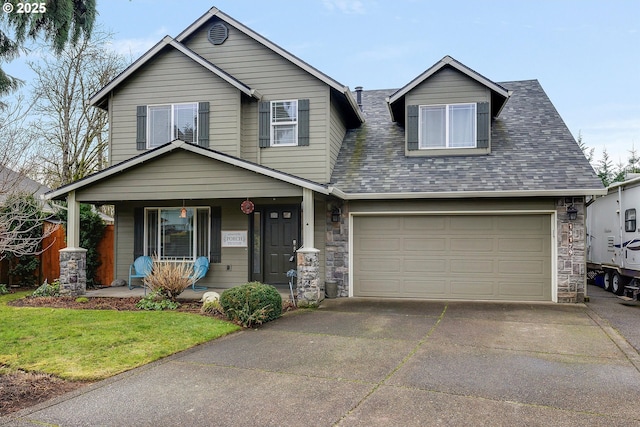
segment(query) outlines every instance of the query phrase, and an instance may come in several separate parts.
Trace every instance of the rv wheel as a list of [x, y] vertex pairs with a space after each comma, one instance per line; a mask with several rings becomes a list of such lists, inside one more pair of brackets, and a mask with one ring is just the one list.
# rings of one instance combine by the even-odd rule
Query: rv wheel
[[605, 291], [611, 292], [612, 290], [612, 277], [613, 273], [609, 270], [605, 270], [604, 275], [604, 281], [603, 287]]
[[622, 277], [618, 272], [614, 273], [611, 282], [611, 291], [616, 295], [621, 295], [624, 293], [624, 289], [626, 285], [627, 281], [623, 276]]

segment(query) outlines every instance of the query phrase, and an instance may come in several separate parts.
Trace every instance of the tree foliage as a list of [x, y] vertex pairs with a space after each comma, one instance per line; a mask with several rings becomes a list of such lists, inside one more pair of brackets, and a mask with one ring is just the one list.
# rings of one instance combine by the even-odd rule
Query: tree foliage
[[[98, 250], [98, 246], [104, 234], [105, 225], [99, 213], [97, 213], [91, 205], [85, 204], [81, 204], [80, 209], [80, 232], [79, 241], [80, 247], [87, 250], [86, 257], [86, 269], [87, 285], [91, 287], [96, 285], [96, 274], [98, 269], [101, 264], [100, 257]], [[60, 210], [59, 215], [66, 225], [67, 219], [67, 210]]]
[[8, 195], [0, 208], [0, 260], [9, 255], [17, 257], [39, 254], [45, 249], [40, 246], [42, 241], [50, 232], [43, 231], [43, 223], [47, 216], [42, 210], [40, 205], [33, 195], [27, 194], [13, 193]]
[[91, 40], [82, 37], [75, 46], [66, 49], [56, 58], [44, 58], [39, 64], [29, 63], [36, 76], [34, 83], [35, 112], [40, 119], [32, 124], [33, 131], [40, 142], [42, 172], [48, 185], [55, 187], [75, 181], [106, 167], [108, 138], [108, 117], [106, 111], [89, 105], [89, 98], [116, 76], [125, 66], [125, 58], [105, 47], [111, 36], [97, 31]]
[[[46, 1], [45, 10], [40, 13], [17, 13], [20, 4], [27, 3], [23, 0], [3, 0], [5, 4], [10, 3], [13, 7], [12, 12], [0, 14], [0, 61], [7, 62], [16, 58], [20, 53], [28, 39], [35, 40], [40, 37], [48, 43], [56, 55], [61, 53], [68, 44], [75, 45], [82, 37], [87, 38], [91, 35], [96, 15], [96, 0], [64, 0]], [[0, 96], [6, 95], [19, 87], [21, 80], [6, 74], [0, 67]]]

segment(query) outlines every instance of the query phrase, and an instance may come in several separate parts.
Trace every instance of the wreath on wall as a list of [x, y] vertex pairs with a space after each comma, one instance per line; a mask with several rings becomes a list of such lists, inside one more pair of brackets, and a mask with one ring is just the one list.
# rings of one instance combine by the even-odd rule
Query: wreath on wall
[[252, 202], [248, 199], [244, 201], [243, 201], [241, 205], [241, 209], [243, 213], [248, 214], [252, 213], [253, 212], [255, 207], [253, 202]]

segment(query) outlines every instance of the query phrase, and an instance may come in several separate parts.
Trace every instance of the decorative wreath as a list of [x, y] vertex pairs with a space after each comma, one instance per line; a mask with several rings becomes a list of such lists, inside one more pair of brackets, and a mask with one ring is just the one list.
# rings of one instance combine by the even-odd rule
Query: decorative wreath
[[249, 200], [244, 200], [241, 205], [241, 209], [243, 213], [248, 214], [252, 213], [254, 210], [254, 203]]

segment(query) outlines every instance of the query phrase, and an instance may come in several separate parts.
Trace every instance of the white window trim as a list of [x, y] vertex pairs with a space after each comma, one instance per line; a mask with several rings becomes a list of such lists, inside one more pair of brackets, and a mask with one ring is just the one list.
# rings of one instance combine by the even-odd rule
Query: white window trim
[[[419, 150], [438, 150], [449, 149], [453, 150], [472, 149], [477, 148], [477, 103], [452, 103], [448, 104], [435, 104], [419, 105], [418, 112], [418, 146]], [[449, 124], [449, 115], [450, 117], [449, 108], [451, 106], [473, 106], [473, 136], [474, 142], [473, 146], [457, 147], [450, 147]], [[422, 129], [422, 112], [423, 108], [428, 108], [431, 107], [445, 107], [445, 147], [427, 147], [423, 146]]]
[[[290, 99], [286, 100], [278, 100], [270, 101], [270, 147], [290, 147], [298, 145], [298, 132], [299, 128], [298, 124], [299, 118], [299, 108], [298, 99]], [[274, 122], [273, 111], [273, 103], [285, 103], [288, 102], [295, 102], [296, 108], [296, 121], [288, 121]], [[294, 139], [293, 143], [279, 144], [275, 144], [275, 127], [284, 125], [295, 125]]]
[[[199, 111], [199, 102], [183, 102], [181, 103], [169, 103], [151, 104], [147, 105], [147, 130], [146, 128], [147, 136], [147, 149], [155, 148], [164, 144], [159, 144], [155, 146], [151, 145], [151, 118], [150, 107], [163, 107], [170, 106], [170, 133], [171, 131], [170, 141], [176, 139], [176, 137], [173, 133], [175, 126], [175, 106], [184, 105], [195, 106], [195, 110], [196, 118], [197, 119]], [[194, 129], [194, 137], [196, 141], [191, 143], [197, 143], [198, 127], [196, 119], [196, 125]]]
[[[148, 211], [153, 210], [158, 211], [158, 218], [160, 218], [160, 210], [172, 210], [185, 208], [188, 209], [193, 209], [196, 213], [198, 209], [206, 209], [208, 213], [208, 225], [209, 223], [206, 247], [207, 247], [206, 256], [210, 261], [211, 245], [211, 235], [212, 231], [211, 226], [211, 208], [208, 206], [160, 206], [156, 207], [144, 207], [144, 214], [143, 253], [147, 256], [160, 255], [158, 254], [150, 254], [148, 246]], [[174, 257], [172, 258], [159, 256], [161, 261], [172, 262], [195, 261], [198, 257], [197, 251], [198, 243], [198, 239], [194, 237], [192, 250], [193, 254], [193, 258], [184, 258]], [[156, 247], [160, 249], [162, 236], [161, 230], [159, 228], [157, 238]], [[198, 236], [197, 222], [197, 218], [194, 222], [193, 235]], [[160, 221], [157, 225], [160, 226]]]

